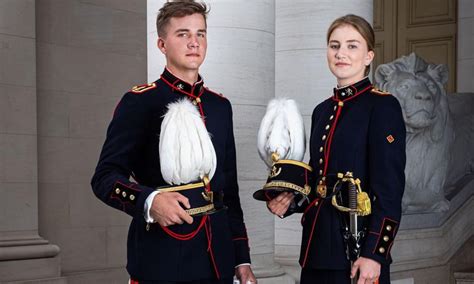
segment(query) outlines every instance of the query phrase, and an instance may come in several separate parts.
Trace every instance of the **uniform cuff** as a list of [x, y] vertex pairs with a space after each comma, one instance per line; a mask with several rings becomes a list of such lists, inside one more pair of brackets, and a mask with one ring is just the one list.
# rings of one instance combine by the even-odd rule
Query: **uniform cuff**
[[244, 238], [237, 238], [233, 239], [236, 261], [235, 263], [238, 265], [242, 264], [251, 263], [250, 258], [250, 251], [248, 243], [248, 238], [246, 237], [242, 237]]
[[237, 268], [243, 266], [249, 266], [252, 264], [248, 263], [241, 263], [243, 264], [236, 265], [235, 268]]
[[152, 192], [147, 198], [145, 202], [144, 209], [144, 217], [146, 222], [149, 223], [155, 223], [155, 221], [151, 216], [150, 212], [154, 198], [156, 195], [160, 193], [161, 192], [157, 190], [153, 192]]
[[370, 258], [377, 261], [382, 264], [390, 264], [391, 262], [390, 251], [392, 247], [398, 225], [398, 222], [395, 221], [388, 218], [384, 218], [381, 228], [378, 232], [370, 231], [369, 230], [368, 235], [361, 253], [361, 256], [365, 257]]

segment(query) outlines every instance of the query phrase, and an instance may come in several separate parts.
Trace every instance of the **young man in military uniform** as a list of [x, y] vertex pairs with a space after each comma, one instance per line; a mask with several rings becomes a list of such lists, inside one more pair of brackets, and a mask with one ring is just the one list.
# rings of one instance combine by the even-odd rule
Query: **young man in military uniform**
[[[123, 96], [114, 113], [92, 182], [93, 192], [105, 203], [128, 214], [133, 217], [129, 230], [127, 249], [128, 260], [127, 267], [132, 283], [146, 283], [231, 284], [234, 273], [242, 283], [257, 283], [250, 267], [249, 245], [238, 192], [235, 145], [234, 141], [231, 104], [227, 99], [203, 86], [203, 81], [198, 72], [206, 54], [207, 44], [206, 5], [192, 0], [182, 0], [165, 3], [157, 16], [158, 47], [166, 58], [166, 67], [160, 78], [152, 83], [135, 87]], [[191, 207], [189, 200], [179, 192], [159, 192], [160, 187], [167, 186], [160, 171], [159, 144], [161, 124], [168, 105], [183, 98], [190, 99], [199, 111], [211, 136], [217, 159], [216, 171], [210, 183], [214, 195], [223, 197], [214, 199], [215, 207], [227, 208], [209, 216], [203, 221], [204, 216], [191, 216], [183, 209]]]

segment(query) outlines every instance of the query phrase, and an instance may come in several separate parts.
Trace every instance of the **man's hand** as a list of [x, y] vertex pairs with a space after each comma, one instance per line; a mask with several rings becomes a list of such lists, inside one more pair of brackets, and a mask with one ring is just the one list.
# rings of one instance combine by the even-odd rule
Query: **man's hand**
[[270, 201], [267, 202], [267, 206], [270, 211], [274, 214], [282, 218], [287, 211], [294, 197], [294, 194], [290, 192], [283, 192], [275, 198]]
[[257, 284], [257, 281], [251, 269], [250, 265], [242, 265], [236, 268], [235, 269], [235, 274], [237, 278], [240, 282], [242, 284], [246, 284], [249, 282], [253, 284]]
[[182, 224], [184, 222], [192, 225], [193, 219], [180, 205], [180, 203], [189, 209], [190, 205], [188, 198], [176, 192], [163, 192], [156, 195], [153, 200], [151, 207], [150, 212], [151, 217], [162, 226], [168, 226], [176, 224]]
[[376, 283], [380, 275], [381, 267], [380, 263], [374, 260], [367, 258], [363, 257], [359, 257], [354, 263], [351, 270], [351, 278], [354, 278], [357, 274], [358, 269], [360, 272], [359, 278], [357, 284], [361, 284]]

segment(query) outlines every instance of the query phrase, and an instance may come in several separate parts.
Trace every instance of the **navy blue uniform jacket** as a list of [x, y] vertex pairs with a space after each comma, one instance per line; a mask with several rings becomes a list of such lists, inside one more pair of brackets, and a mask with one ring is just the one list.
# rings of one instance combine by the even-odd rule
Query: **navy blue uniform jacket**
[[[354, 177], [361, 179], [361, 188], [368, 193], [372, 202], [372, 214], [366, 217], [359, 217], [367, 231], [367, 236], [362, 246], [361, 256], [373, 259], [384, 265], [389, 265], [391, 261], [390, 252], [395, 235], [398, 229], [401, 216], [401, 203], [405, 180], [404, 171], [406, 158], [405, 151], [405, 139], [406, 133], [400, 105], [396, 98], [389, 94], [373, 89], [370, 80], [366, 78], [356, 84], [340, 89], [334, 89], [334, 95], [317, 106], [312, 115], [312, 121], [310, 143], [310, 161], [317, 183], [324, 177], [339, 173], [353, 172]], [[350, 264], [346, 257], [345, 246], [342, 236], [342, 218], [329, 199], [317, 198], [313, 191], [312, 202], [298, 210], [303, 213], [302, 219], [303, 233], [300, 260], [301, 266], [316, 269], [348, 269]], [[331, 191], [328, 185], [328, 195]]]
[[[114, 113], [92, 182], [92, 188], [97, 197], [110, 206], [123, 211], [132, 217], [128, 235], [127, 250], [127, 270], [134, 280], [153, 280], [184, 281], [233, 277], [235, 264], [250, 263], [248, 240], [238, 193], [235, 144], [234, 140], [231, 104], [228, 100], [204, 87], [201, 78], [192, 86], [176, 77], [166, 69], [160, 79], [151, 84], [135, 87], [123, 96]], [[210, 135], [217, 155], [217, 168], [210, 185], [213, 191], [222, 191], [224, 195], [223, 202], [227, 209], [211, 215], [205, 225], [194, 238], [185, 241], [176, 239], [165, 233], [158, 223], [151, 224], [148, 229], [144, 217], [144, 204], [148, 196], [158, 187], [167, 185], [161, 176], [159, 157], [159, 136], [162, 122], [168, 104], [184, 97], [198, 101], [197, 106], [205, 119], [205, 124]], [[202, 217], [194, 217], [193, 224], [175, 225], [168, 227], [173, 231], [180, 234], [187, 234], [196, 229]], [[131, 175], [134, 181], [130, 181]]]

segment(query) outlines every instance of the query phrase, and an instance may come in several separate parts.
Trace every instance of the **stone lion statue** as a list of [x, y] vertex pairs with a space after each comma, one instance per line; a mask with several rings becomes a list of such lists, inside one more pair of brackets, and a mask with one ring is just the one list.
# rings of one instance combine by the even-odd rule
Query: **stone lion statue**
[[449, 204], [445, 197], [444, 190], [446, 181], [448, 165], [450, 158], [450, 146], [454, 139], [454, 134], [444, 85], [448, 79], [448, 71], [446, 65], [429, 64], [413, 53], [408, 56], [404, 56], [390, 63], [380, 65], [375, 72], [375, 80], [378, 87], [391, 93], [398, 99], [401, 105], [406, 126], [407, 132], [406, 142], [407, 162], [405, 170], [406, 178], [406, 184], [402, 207], [404, 213], [441, 212], [449, 209]]

